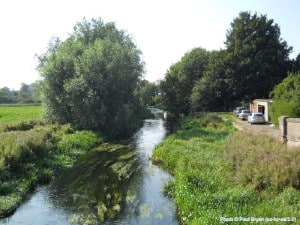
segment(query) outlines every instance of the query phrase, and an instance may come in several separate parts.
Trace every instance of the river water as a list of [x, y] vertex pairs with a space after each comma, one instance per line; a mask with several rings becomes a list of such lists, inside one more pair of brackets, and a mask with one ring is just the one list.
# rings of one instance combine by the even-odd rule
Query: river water
[[132, 142], [133, 148], [116, 147], [117, 150], [112, 150], [107, 152], [100, 149], [93, 152], [88, 156], [79, 160], [77, 164], [58, 177], [49, 185], [39, 187], [36, 191], [27, 201], [22, 204], [12, 216], [0, 220], [0, 225], [52, 225], [103, 224], [107, 225], [120, 224], [139, 224], [143, 225], [150, 224], [178, 224], [176, 217], [176, 209], [174, 204], [171, 199], [163, 195], [162, 191], [164, 183], [172, 178], [166, 173], [156, 166], [149, 160], [156, 145], [163, 141], [166, 136], [167, 132], [164, 121], [160, 119], [150, 119], [144, 121], [144, 125], [134, 136]]

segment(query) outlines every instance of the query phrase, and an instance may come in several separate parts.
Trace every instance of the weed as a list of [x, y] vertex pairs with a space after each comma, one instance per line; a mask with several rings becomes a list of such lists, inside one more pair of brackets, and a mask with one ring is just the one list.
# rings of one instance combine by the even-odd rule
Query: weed
[[225, 147], [227, 150], [226, 157], [229, 161], [231, 163], [234, 180], [238, 183], [244, 185], [248, 185], [256, 190], [261, 191], [265, 189], [269, 189], [276, 192], [280, 192], [287, 187], [293, 187], [300, 190], [300, 158], [299, 149], [286, 149], [286, 146], [270, 137], [260, 135], [240, 133], [235, 133], [229, 138]]

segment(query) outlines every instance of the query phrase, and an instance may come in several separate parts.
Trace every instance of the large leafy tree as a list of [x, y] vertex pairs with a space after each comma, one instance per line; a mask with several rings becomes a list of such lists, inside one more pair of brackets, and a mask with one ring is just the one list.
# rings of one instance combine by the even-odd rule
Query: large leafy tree
[[257, 15], [256, 13], [252, 15], [248, 12], [241, 12], [237, 18], [231, 23], [231, 27], [228, 31], [225, 44], [228, 52], [232, 57], [231, 61], [235, 61], [235, 69], [232, 70], [232, 77], [238, 78], [240, 82], [239, 85], [241, 89], [240, 96], [240, 100], [250, 100], [256, 98], [268, 98], [271, 90], [286, 77], [289, 64], [289, 60], [288, 56], [292, 49], [287, 44], [280, 36], [280, 28], [271, 18], [270, 20], [264, 15]]
[[180, 61], [170, 67], [170, 69], [168, 70], [165, 78], [161, 84], [161, 88], [164, 95], [164, 103], [167, 110], [176, 115], [182, 114], [187, 115], [191, 111], [190, 98], [192, 91], [193, 87], [197, 81], [202, 77], [205, 71], [210, 57], [210, 53], [204, 49], [200, 48], [195, 48], [184, 55]]
[[235, 105], [239, 98], [240, 87], [239, 86], [239, 81], [236, 77], [232, 76], [233, 72], [232, 69], [234, 66], [234, 62], [232, 62], [230, 56], [226, 50], [222, 50], [220, 51], [216, 51], [212, 53], [208, 64], [207, 69], [203, 77], [197, 81], [193, 88], [191, 96], [191, 107], [194, 112], [205, 111], [225, 111], [231, 108]]
[[70, 123], [81, 128], [99, 130], [115, 138], [127, 136], [131, 134], [137, 126], [138, 116], [141, 109], [139, 101], [135, 94], [137, 86], [143, 72], [143, 63], [140, 56], [141, 53], [128, 35], [124, 32], [117, 29], [113, 23], [103, 23], [101, 19], [93, 19], [90, 21], [84, 20], [75, 26], [73, 34], [63, 42], [55, 38], [49, 45], [49, 49], [44, 55], [40, 56], [40, 64], [39, 68], [41, 73], [44, 78], [43, 89], [44, 100], [47, 107], [48, 119], [62, 123]]

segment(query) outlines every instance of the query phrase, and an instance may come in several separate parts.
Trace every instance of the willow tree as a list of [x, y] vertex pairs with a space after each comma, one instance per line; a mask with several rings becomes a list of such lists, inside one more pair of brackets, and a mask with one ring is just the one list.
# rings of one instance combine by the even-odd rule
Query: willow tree
[[81, 128], [101, 131], [115, 138], [127, 136], [131, 134], [136, 128], [139, 121], [139, 112], [141, 108], [139, 101], [135, 93], [138, 83], [142, 75], [144, 66], [141, 60], [141, 53], [128, 34], [116, 28], [114, 23], [105, 23], [100, 19], [93, 19], [90, 21], [85, 20], [75, 25], [74, 31], [64, 42], [56, 38], [51, 41], [47, 52], [39, 57], [40, 61], [39, 68], [40, 72], [44, 79], [43, 88], [44, 101], [47, 108], [47, 116], [50, 120], [62, 123], [70, 123]]

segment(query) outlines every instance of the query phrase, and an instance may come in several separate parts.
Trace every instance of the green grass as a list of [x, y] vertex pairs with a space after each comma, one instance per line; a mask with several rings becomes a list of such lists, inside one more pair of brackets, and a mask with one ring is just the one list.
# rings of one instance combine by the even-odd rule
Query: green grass
[[[232, 126], [230, 121], [225, 122], [214, 114], [205, 114], [195, 117], [188, 117], [183, 120], [181, 124], [181, 128], [174, 134], [170, 135], [163, 143], [156, 147], [153, 156], [153, 160], [161, 165], [173, 175], [175, 179], [167, 183], [164, 189], [164, 193], [174, 198], [178, 207], [178, 212], [181, 224], [199, 224], [203, 225], [220, 224], [225, 224], [220, 221], [221, 217], [233, 218], [238, 217], [296, 217], [299, 221], [300, 215], [300, 195], [299, 190], [290, 180], [298, 178], [283, 179], [282, 189], [271, 188], [276, 184], [276, 179], [271, 179], [273, 183], [268, 183], [269, 187], [259, 190], [253, 186], [252, 181], [242, 182], [238, 179], [244, 176], [247, 172], [255, 170], [256, 166], [253, 162], [260, 163], [260, 155], [254, 152], [252, 157], [249, 153], [246, 158], [251, 157], [257, 161], [250, 160], [249, 164], [237, 171], [237, 167], [232, 164], [239, 156], [242, 167], [243, 151], [244, 147], [252, 146], [251, 141], [256, 140], [256, 137], [245, 139], [234, 136], [237, 132]], [[289, 165], [280, 164], [280, 166], [286, 166], [285, 172], [294, 167], [295, 172], [289, 172], [286, 176], [297, 174], [297, 164], [290, 168]], [[232, 152], [229, 146], [234, 146], [235, 141], [241, 143], [238, 151]], [[272, 149], [273, 142], [266, 141], [263, 148]], [[267, 176], [271, 177], [272, 171], [264, 172], [263, 180]], [[261, 172], [266, 170], [261, 164], [259, 168]], [[298, 161], [292, 159], [294, 153], [289, 158], [293, 163]], [[234, 224], [249, 224], [245, 222], [234, 222]], [[259, 177], [260, 173], [258, 172], [255, 177]], [[275, 160], [275, 154], [271, 160]], [[268, 167], [274, 169], [278, 164], [274, 167]]]
[[42, 119], [43, 109], [43, 107], [38, 105], [3, 105], [5, 106], [0, 105], [0, 122], [13, 122], [17, 123], [23, 121], [34, 120], [38, 120]]

